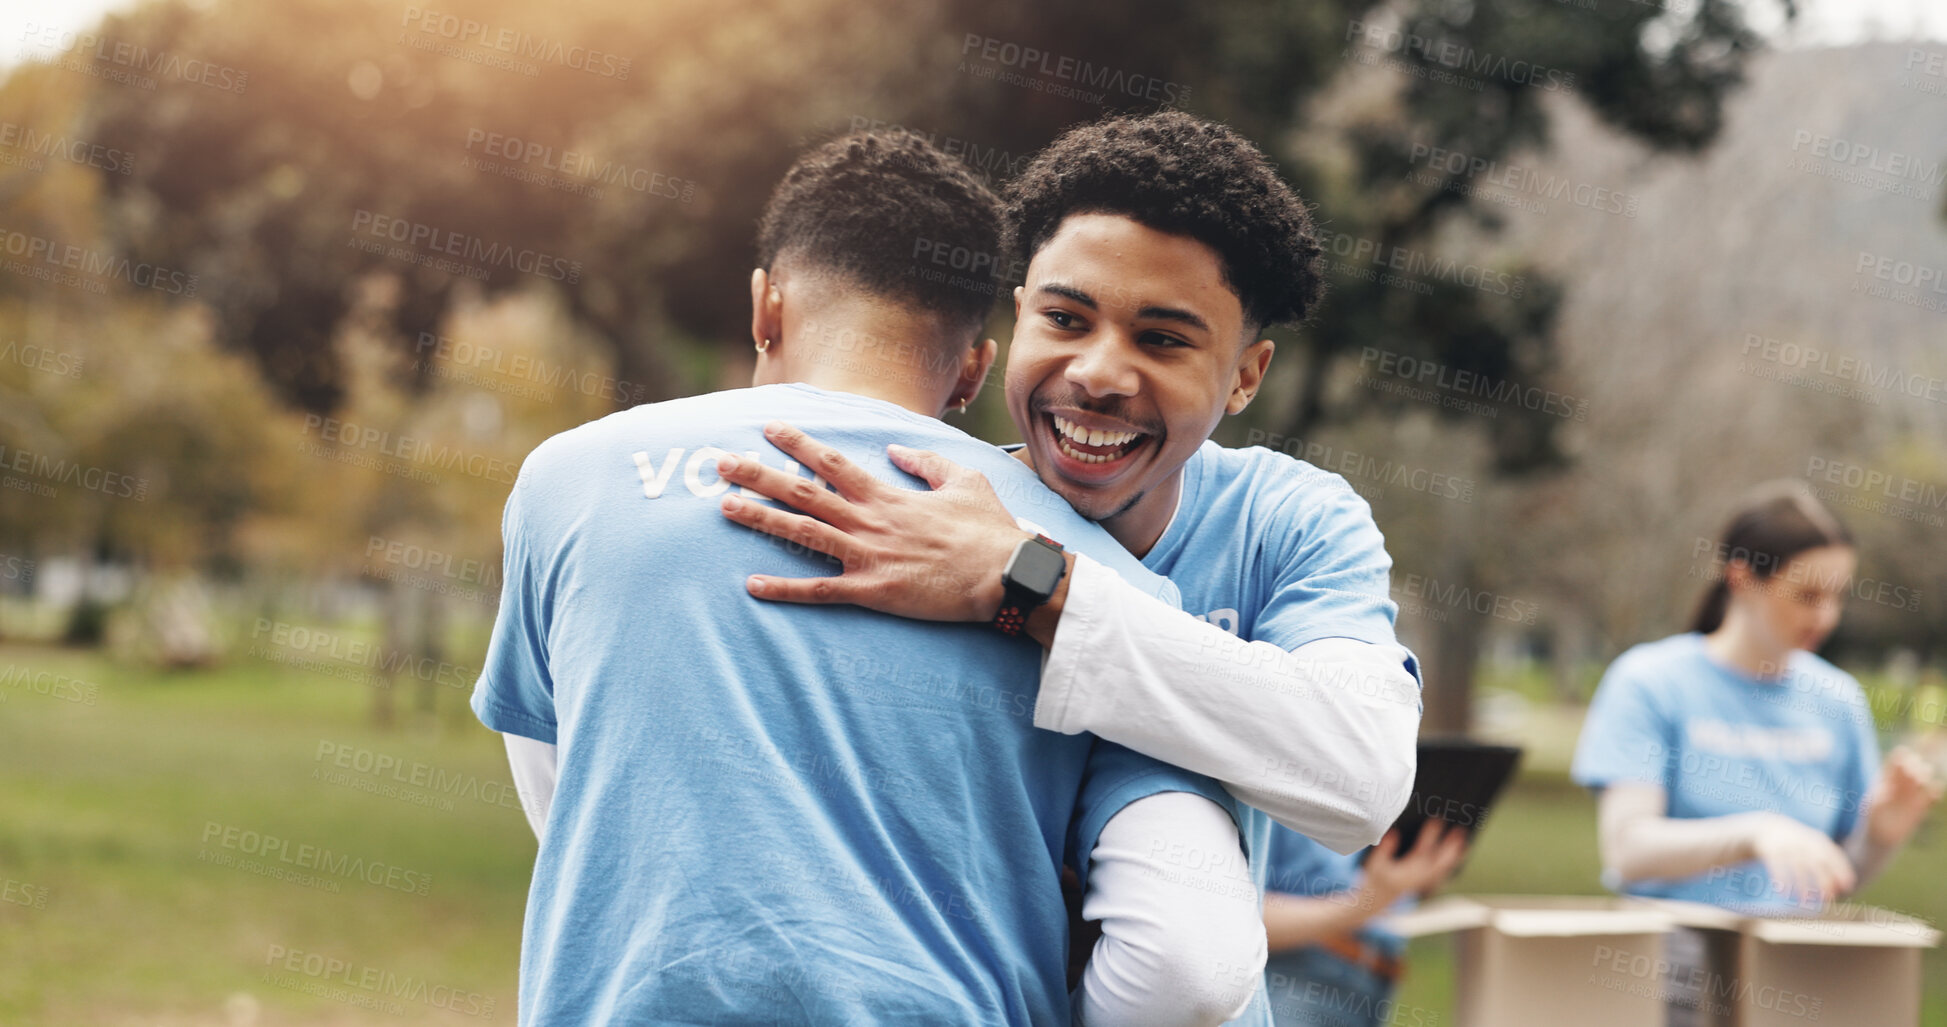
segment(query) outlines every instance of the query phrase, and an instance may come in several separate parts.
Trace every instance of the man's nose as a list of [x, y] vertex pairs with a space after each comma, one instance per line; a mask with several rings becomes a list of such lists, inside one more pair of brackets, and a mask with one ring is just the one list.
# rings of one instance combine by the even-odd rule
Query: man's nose
[[1066, 365], [1065, 378], [1094, 397], [1114, 395], [1131, 396], [1138, 391], [1138, 378], [1129, 344], [1112, 331], [1093, 340]]

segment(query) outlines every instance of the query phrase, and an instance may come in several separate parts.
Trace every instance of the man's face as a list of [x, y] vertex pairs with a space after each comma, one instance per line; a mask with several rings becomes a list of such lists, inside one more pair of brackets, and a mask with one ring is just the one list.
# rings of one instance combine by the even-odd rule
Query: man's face
[[1255, 392], [1270, 354], [1270, 341], [1248, 342], [1240, 299], [1224, 281], [1220, 259], [1213, 249], [1189, 237], [1165, 234], [1115, 214], [1071, 214], [1032, 259], [1016, 299], [1017, 320], [1004, 379], [1008, 410], [1023, 436], [1028, 459], [1044, 482], [1090, 520], [1141, 523], [1155, 532], [1131, 548], [1146, 549], [1166, 523], [1178, 497], [1178, 471], [1226, 413], [1240, 411]]

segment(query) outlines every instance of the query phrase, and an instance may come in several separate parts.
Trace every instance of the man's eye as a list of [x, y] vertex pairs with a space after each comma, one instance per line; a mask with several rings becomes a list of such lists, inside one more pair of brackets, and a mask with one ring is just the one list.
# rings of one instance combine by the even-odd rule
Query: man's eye
[[1155, 332], [1148, 332], [1141, 335], [1141, 341], [1146, 345], [1166, 347], [1177, 347], [1188, 346], [1186, 342], [1174, 336]]
[[1075, 316], [1065, 311], [1055, 310], [1047, 313], [1047, 317], [1056, 327], [1065, 329], [1074, 327], [1077, 320]]

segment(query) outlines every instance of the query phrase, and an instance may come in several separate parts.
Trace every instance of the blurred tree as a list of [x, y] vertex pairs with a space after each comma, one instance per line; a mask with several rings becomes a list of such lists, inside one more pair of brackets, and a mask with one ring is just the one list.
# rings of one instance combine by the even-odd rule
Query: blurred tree
[[[1705, 146], [1757, 40], [1731, 0], [1699, 0], [1673, 11], [1637, 1], [1346, 0], [1299, 5], [1233, 0], [1186, 6], [1146, 0], [1114, 9], [1074, 0], [1019, 7], [971, 3], [757, 2], [733, 12], [696, 0], [640, 6], [611, 1], [537, 13], [514, 0], [473, 0], [428, 10], [370, 0], [306, 0], [257, 6], [217, 1], [202, 9], [160, 2], [102, 23], [104, 39], [215, 66], [216, 78], [161, 75], [153, 90], [87, 77], [86, 128], [99, 142], [137, 155], [133, 174], [100, 171], [99, 245], [194, 275], [221, 341], [253, 357], [280, 395], [314, 415], [345, 404], [352, 373], [331, 341], [354, 306], [353, 286], [380, 272], [400, 285], [380, 337], [402, 353], [439, 325], [463, 281], [489, 295], [540, 286], [614, 350], [619, 377], [648, 384], [647, 400], [718, 386], [722, 341], [742, 339], [751, 227], [771, 184], [805, 141], [861, 124], [896, 123], [925, 132], [1000, 177], [1063, 127], [1105, 112], [1175, 104], [1224, 119], [1265, 144], [1320, 209], [1334, 241], [1336, 295], [1285, 350], [1302, 371], [1280, 425], [1292, 436], [1373, 411], [1397, 415], [1412, 400], [1369, 387], [1331, 396], [1332, 368], [1372, 349], [1435, 363], [1448, 372], [1537, 387], [1550, 380], [1556, 291], [1519, 258], [1450, 250], [1456, 220], [1492, 238], [1495, 209], [1472, 198], [1465, 172], [1420, 163], [1433, 147], [1485, 162], [1547, 139], [1546, 96], [1569, 92], [1618, 130], [1678, 153]], [[1516, 403], [1483, 425], [1497, 474], [1520, 475], [1561, 465], [1557, 417]], [[1430, 660], [1430, 690], [1454, 690], [1431, 727], [1464, 728], [1474, 632], [1455, 627]], [[1403, 288], [1377, 272], [1441, 260], [1475, 267]], [[15, 77], [83, 79], [62, 67], [36, 67]], [[425, 368], [396, 368], [414, 391], [428, 387]], [[1478, 588], [1479, 563], [1451, 568]], [[1458, 522], [1440, 534], [1465, 540], [1472, 526]]]

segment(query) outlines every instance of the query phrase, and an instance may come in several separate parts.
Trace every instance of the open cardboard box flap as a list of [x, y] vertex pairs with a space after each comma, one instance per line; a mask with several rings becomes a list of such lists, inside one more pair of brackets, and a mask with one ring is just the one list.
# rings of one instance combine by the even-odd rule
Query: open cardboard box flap
[[1747, 933], [1758, 940], [1778, 944], [1832, 945], [1931, 948], [1940, 943], [1942, 933], [1920, 920], [1873, 907], [1847, 904], [1831, 908], [1816, 918], [1759, 918], [1751, 920], [1745, 928]]
[[1632, 900], [1596, 897], [1509, 896], [1453, 896], [1433, 900], [1413, 910], [1386, 918], [1384, 927], [1406, 938], [1492, 926], [1500, 933], [1518, 937], [1554, 937], [1664, 933], [1674, 922], [1668, 913]]

